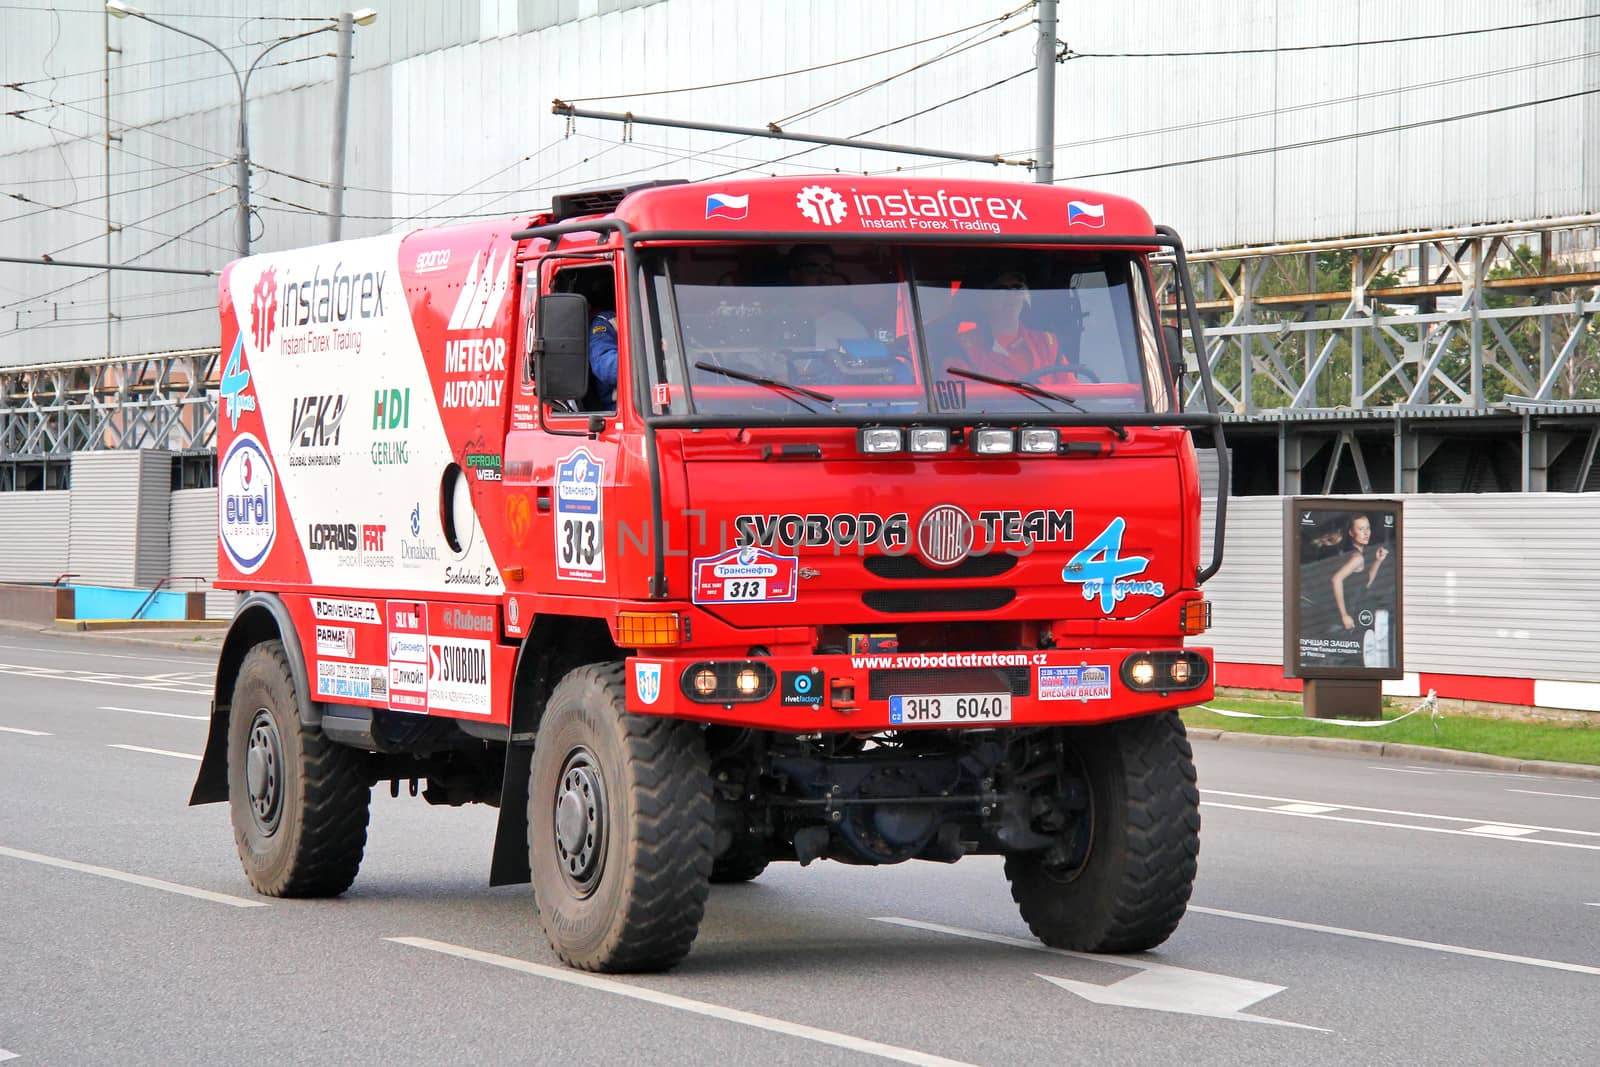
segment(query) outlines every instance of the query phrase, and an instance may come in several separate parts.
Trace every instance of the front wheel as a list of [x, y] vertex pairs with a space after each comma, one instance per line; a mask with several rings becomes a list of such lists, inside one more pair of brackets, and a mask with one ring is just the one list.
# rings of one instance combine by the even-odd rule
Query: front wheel
[[571, 966], [592, 971], [631, 972], [663, 970], [681, 961], [697, 934], [709, 890], [714, 835], [709, 763], [701, 732], [692, 723], [627, 713], [624, 708], [623, 664], [610, 662], [573, 669], [554, 687], [539, 725], [530, 774], [528, 826], [532, 883], [544, 933], [558, 956]]
[[[1093, 727], [1057, 731], [1062, 745], [1062, 780], [1081, 776], [1088, 789], [1072, 806], [1055, 849], [1007, 854], [1004, 870], [1021, 915], [1035, 935], [1050, 947], [1098, 953], [1136, 952], [1158, 946], [1174, 932], [1186, 909], [1196, 874], [1200, 823], [1196, 775], [1184, 727], [1176, 711]], [[1046, 807], [1060, 798], [1042, 797]]]

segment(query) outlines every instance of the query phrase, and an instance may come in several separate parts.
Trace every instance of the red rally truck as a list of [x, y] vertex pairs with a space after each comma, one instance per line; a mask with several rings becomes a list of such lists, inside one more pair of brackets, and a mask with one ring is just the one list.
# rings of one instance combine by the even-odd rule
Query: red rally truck
[[1178, 332], [1159, 316], [1152, 260], [1166, 257], [1197, 352], [1203, 350], [1180, 239], [1125, 198], [1047, 186], [955, 180], [823, 177], [652, 184], [556, 196], [551, 212], [254, 256], [229, 265], [220, 282], [219, 585], [242, 594], [218, 665], [209, 736], [191, 803], [227, 802], [245, 875], [267, 896], [330, 897], [351, 886], [364, 853], [371, 789], [384, 781], [438, 804], [498, 806], [491, 883], [530, 882], [552, 948], [572, 967], [613, 972], [667, 968], [689, 952], [712, 883], [752, 880], [773, 860], [884, 864], [998, 853], [1023, 918], [1047, 945], [1095, 952], [1144, 951], [1168, 938], [1184, 913], [1197, 866], [1199, 819], [1194, 764], [1176, 709], [1212, 696], [1211, 650], [1185, 644], [1210, 624], [1200, 586], [1220, 565], [1222, 518], [1204, 566], [1195, 431], [1220, 448], [1221, 427], [1204, 359], [1186, 411]]

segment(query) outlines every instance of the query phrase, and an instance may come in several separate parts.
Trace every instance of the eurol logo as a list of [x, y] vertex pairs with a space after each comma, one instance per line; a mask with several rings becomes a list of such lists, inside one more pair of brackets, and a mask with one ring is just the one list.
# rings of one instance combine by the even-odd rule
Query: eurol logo
[[218, 480], [218, 503], [219, 539], [230, 560], [241, 573], [251, 574], [262, 565], [274, 541], [276, 529], [275, 474], [265, 451], [258, 440], [248, 432], [235, 437], [219, 467]]

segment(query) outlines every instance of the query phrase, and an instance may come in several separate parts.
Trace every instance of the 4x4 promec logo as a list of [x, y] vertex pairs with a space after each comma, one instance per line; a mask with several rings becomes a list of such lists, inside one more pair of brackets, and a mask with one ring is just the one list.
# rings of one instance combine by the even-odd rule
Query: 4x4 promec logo
[[699, 604], [794, 602], [797, 593], [798, 559], [792, 556], [783, 556], [758, 547], [747, 546], [729, 550], [712, 557], [696, 559], [693, 564], [694, 578], [692, 601]]
[[240, 573], [249, 574], [257, 570], [265, 561], [275, 538], [276, 525], [275, 472], [261, 444], [252, 434], [244, 433], [234, 438], [219, 467], [218, 480], [218, 528], [220, 542], [230, 561]]

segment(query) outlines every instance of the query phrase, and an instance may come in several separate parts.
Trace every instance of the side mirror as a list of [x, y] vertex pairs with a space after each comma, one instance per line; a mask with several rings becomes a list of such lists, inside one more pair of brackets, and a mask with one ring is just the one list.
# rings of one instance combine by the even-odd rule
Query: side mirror
[[1179, 327], [1165, 324], [1162, 328], [1163, 339], [1168, 367], [1174, 385], [1181, 390], [1185, 366], [1184, 352], [1182, 345], [1182, 332]]
[[577, 293], [552, 293], [539, 297], [536, 319], [536, 333], [532, 350], [536, 359], [537, 390], [542, 401], [581, 401], [587, 392], [589, 383], [588, 340], [590, 314], [587, 298]]

